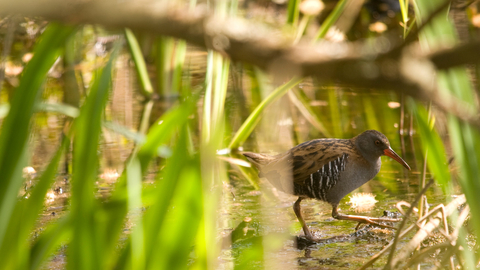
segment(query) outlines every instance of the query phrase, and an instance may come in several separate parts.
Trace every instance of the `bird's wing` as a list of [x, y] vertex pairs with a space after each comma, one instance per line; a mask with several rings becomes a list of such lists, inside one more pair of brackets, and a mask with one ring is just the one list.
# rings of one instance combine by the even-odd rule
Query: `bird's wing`
[[295, 147], [290, 150], [292, 158], [291, 169], [294, 182], [301, 185], [305, 183], [305, 180], [309, 178], [314, 174], [319, 174], [316, 176], [337, 178], [340, 172], [344, 170], [346, 164], [347, 164], [349, 155], [356, 154], [354, 146], [350, 140], [326, 139], [319, 139], [306, 142]]
[[[327, 177], [334, 180], [338, 178], [339, 173], [344, 170], [348, 158], [351, 153], [356, 154], [354, 146], [350, 140], [326, 139], [317, 139], [300, 144], [286, 152], [275, 156], [270, 156], [266, 161], [263, 155], [244, 153], [260, 170], [259, 176], [266, 178], [278, 189], [287, 193], [294, 194], [294, 185], [306, 185], [306, 180], [312, 177]], [[324, 188], [328, 188], [336, 182], [326, 181]]]
[[243, 152], [242, 154], [259, 169], [270, 162], [274, 159], [274, 157], [266, 154], [255, 153], [251, 152]]

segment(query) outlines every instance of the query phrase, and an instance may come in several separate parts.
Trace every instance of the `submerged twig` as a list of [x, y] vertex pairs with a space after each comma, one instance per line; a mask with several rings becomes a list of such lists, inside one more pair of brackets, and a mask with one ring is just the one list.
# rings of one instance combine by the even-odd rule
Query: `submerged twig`
[[[466, 201], [465, 195], [461, 195], [451, 202], [445, 207], [445, 212], [447, 216], [451, 215], [456, 209], [459, 206], [465, 203]], [[386, 252], [393, 246], [393, 242], [392, 242], [379, 252], [373, 256], [370, 260], [357, 270], [364, 270], [373, 265], [373, 263], [377, 260]], [[423, 222], [424, 220], [430, 216], [430, 213], [429, 213], [423, 217], [415, 224], [410, 226], [406, 229], [400, 232], [400, 229], [399, 232], [399, 238], [401, 238], [405, 236], [406, 235], [419, 224]]]
[[447, 243], [443, 242], [445, 243], [440, 243], [436, 245], [424, 248], [419, 252], [412, 256], [412, 257], [402, 269], [405, 269], [409, 267], [418, 263], [421, 263], [424, 259], [426, 257], [430, 255], [438, 249], [447, 248], [452, 248], [451, 243]]
[[450, 235], [448, 240], [451, 242], [451, 247], [445, 252], [444, 256], [439, 265], [436, 265], [434, 269], [439, 269], [445, 265], [448, 259], [452, 270], [455, 269], [454, 266], [453, 257], [452, 257], [458, 250], [460, 246], [460, 244], [456, 241], [458, 237], [460, 229], [464, 226], [462, 226], [469, 214], [470, 213], [468, 204], [461, 212], [457, 220], [455, 228], [453, 231]]
[[416, 206], [421, 199], [423, 195], [434, 182], [432, 178], [417, 195], [413, 203], [408, 210], [399, 226], [398, 231], [395, 235], [394, 241], [393, 241], [392, 245], [392, 249], [389, 255], [387, 263], [385, 268], [390, 270], [390, 268], [394, 253], [400, 237], [401, 231], [405, 225], [407, 220], [413, 211], [415, 204]]
[[[402, 251], [399, 255], [395, 257], [390, 266], [393, 266], [394, 269], [397, 269], [400, 263], [406, 261], [406, 258], [433, 230], [437, 229], [441, 221], [446, 222], [446, 217], [456, 211], [457, 207], [463, 204], [466, 200], [464, 195], [457, 198], [450, 203], [446, 207], [441, 204], [433, 209], [418, 221], [417, 224], [420, 224], [424, 219], [431, 217], [435, 213], [437, 213], [435, 217], [431, 219], [423, 226], [420, 229], [416, 234], [406, 245], [402, 247]], [[449, 226], [446, 223], [445, 226]]]

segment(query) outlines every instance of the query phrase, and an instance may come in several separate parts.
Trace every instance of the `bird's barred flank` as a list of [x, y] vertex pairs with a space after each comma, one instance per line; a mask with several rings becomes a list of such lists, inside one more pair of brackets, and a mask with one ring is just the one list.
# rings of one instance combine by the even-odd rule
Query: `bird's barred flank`
[[330, 189], [335, 185], [338, 180], [340, 172], [345, 170], [345, 165], [348, 158], [348, 154], [344, 154], [336, 159], [331, 161], [326, 164], [321, 168], [315, 172], [309, 175], [309, 177], [305, 180], [303, 184], [299, 185], [295, 185], [295, 195], [306, 196], [320, 200], [326, 201], [326, 192]]

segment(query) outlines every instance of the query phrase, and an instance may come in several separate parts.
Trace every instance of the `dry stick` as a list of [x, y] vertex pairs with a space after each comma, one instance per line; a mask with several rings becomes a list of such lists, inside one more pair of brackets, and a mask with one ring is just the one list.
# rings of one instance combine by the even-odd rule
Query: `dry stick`
[[443, 258], [437, 266], [436, 264], [432, 270], [441, 269], [439, 268], [444, 268], [443, 265], [445, 265], [447, 260], [449, 260], [451, 268], [454, 269], [453, 259], [453, 255], [457, 252], [458, 252], [460, 245], [458, 244], [454, 246], [450, 246], [445, 252]]
[[[410, 260], [404, 268], [406, 268], [416, 263], [414, 262], [419, 260], [417, 256], [421, 256], [420, 258], [424, 257], [423, 256], [423, 251], [418, 252], [420, 248], [420, 244], [428, 235], [431, 231], [425, 234], [418, 237], [418, 240], [415, 241], [415, 238], [419, 235], [418, 231], [417, 234], [410, 240], [409, 245], [411, 244], [411, 246], [416, 245], [415, 252], [417, 252]], [[430, 216], [434, 213], [438, 211], [440, 212], [442, 219], [442, 223], [443, 223], [445, 227], [445, 231], [440, 230], [439, 228], [439, 232], [443, 234], [447, 239], [450, 239], [450, 235], [448, 233], [448, 229], [447, 216], [445, 212], [445, 208], [443, 204], [440, 204], [433, 208], [427, 215]], [[425, 219], [421, 225], [420, 227], [419, 225], [420, 231], [424, 229], [425, 223]], [[451, 244], [446, 245], [451, 247]], [[431, 230], [433, 231], [436, 227]]]
[[[423, 166], [422, 177], [422, 191], [424, 186], [425, 188], [426, 174], [427, 165], [428, 153], [428, 149], [426, 149], [425, 152], [424, 162]], [[424, 209], [425, 204], [423, 198], [423, 196], [419, 203], [419, 218], [421, 218], [426, 211]], [[430, 114], [431, 110], [429, 110], [429, 114], [428, 118], [430, 119], [431, 115]], [[429, 108], [431, 108], [430, 106]]]
[[430, 179], [430, 180], [425, 186], [417, 195], [414, 201], [411, 206], [406, 213], [398, 229], [398, 231], [395, 236], [394, 240], [392, 244], [392, 248], [388, 258], [387, 265], [386, 263], [385, 269], [390, 269], [391, 264], [395, 250], [399, 240], [400, 232], [405, 225], [407, 220], [413, 211], [415, 205], [417, 205], [419, 201], [430, 186], [434, 183], [433, 179]]
[[422, 241], [434, 230], [439, 226], [440, 221], [445, 219], [449, 215], [455, 211], [459, 205], [463, 204], [466, 200], [464, 195], [457, 198], [447, 205], [448, 206], [439, 205], [433, 209], [420, 220], [417, 224], [421, 224], [419, 223], [429, 217], [434, 213], [439, 211], [437, 210], [442, 210], [434, 218], [430, 219], [428, 223], [421, 227], [411, 240], [403, 247], [401, 253], [393, 260], [392, 264], [395, 269], [397, 269], [397, 265], [403, 261], [405, 261], [405, 259], [419, 244]]
[[[466, 202], [465, 195], [461, 195], [447, 205], [446, 210], [446, 214], [449, 215], [460, 205], [464, 204]], [[357, 270], [364, 270], [371, 266], [377, 260], [386, 252], [392, 247], [393, 243], [390, 244], [386, 246], [386, 247], [376, 254], [366, 263], [360, 268]], [[402, 232], [399, 236], [399, 238], [401, 238], [407, 234], [414, 228], [419, 224], [429, 217], [430, 213], [420, 219], [417, 223], [410, 226]]]
[[[369, 261], [365, 263], [362, 267], [358, 268], [358, 270], [364, 270], [373, 265], [373, 263], [377, 260], [386, 252], [392, 247], [392, 243], [391, 243], [388, 245], [383, 249], [372, 257]], [[411, 225], [400, 234], [400, 238], [404, 236], [408, 233], [414, 228], [415, 228], [415, 225]]]
[[[468, 211], [462, 211], [461, 216], [457, 222], [456, 230], [456, 234], [448, 235], [448, 225], [446, 220], [447, 216], [445, 212], [445, 209], [443, 205], [439, 205], [430, 212], [434, 212], [441, 209], [440, 213], [442, 213], [443, 222], [445, 226], [445, 231], [439, 230], [446, 238], [450, 242], [438, 244], [434, 246], [428, 247], [422, 250], [418, 253], [413, 256], [410, 260], [403, 268], [407, 268], [410, 266], [420, 262], [426, 256], [430, 253], [438, 249], [443, 248], [448, 248], [447, 254], [442, 261], [441, 266], [445, 264], [446, 259], [454, 259], [450, 256], [457, 250], [459, 246], [454, 242], [457, 238], [459, 229], [461, 225], [468, 215]], [[450, 260], [450, 266], [452, 270], [454, 269], [453, 260]]]
[[[453, 241], [457, 241], [460, 230], [463, 228], [463, 224], [465, 221], [470, 215], [470, 208], [467, 204], [460, 214], [457, 220], [457, 223], [454, 230], [451, 235]], [[442, 262], [449, 258], [450, 258], [450, 265], [453, 265], [453, 254], [449, 256], [446, 256], [449, 254], [445, 255], [440, 266], [441, 266], [445, 263]], [[455, 242], [457, 243], [452, 243], [452, 245], [455, 245], [456, 249], [452, 251], [455, 253], [458, 252], [459, 249], [461, 245], [461, 243]]]
[[[127, 27], [182, 39], [203, 48], [213, 49], [222, 54], [230, 56], [231, 60], [246, 62], [272, 72], [296, 74], [303, 76], [311, 76], [366, 88], [388, 89], [407, 94], [424, 101], [430, 100], [443, 111], [453, 114], [462, 121], [471, 124], [480, 130], [480, 120], [477, 115], [477, 111], [472, 111], [452, 96], [444, 101], [434, 90], [418, 84], [416, 80], [401, 75], [388, 76], [380, 72], [377, 78], [372, 79], [361, 72], [345, 73], [346, 69], [358, 70], [359, 65], [365, 62], [366, 55], [362, 53], [367, 43], [356, 43], [336, 44], [324, 43], [310, 46], [303, 44], [291, 45], [292, 41], [276, 29], [272, 30], [263, 25], [236, 18], [221, 18], [205, 9], [199, 8], [189, 11], [172, 8], [166, 5], [147, 5], [130, 2], [119, 4], [114, 1], [76, 1], [48, 0], [42, 1], [19, 0], [15, 1], [0, 1], [0, 15], [18, 13], [29, 16], [41, 16], [48, 20], [57, 20], [65, 23], [82, 24], [98, 24], [108, 27]], [[400, 63], [402, 59], [397, 59], [401, 54], [404, 59], [403, 47], [394, 52], [379, 53], [377, 58], [383, 61], [393, 57], [394, 63]], [[420, 60], [431, 60], [435, 63], [445, 62], [442, 52], [438, 52], [436, 62], [427, 55], [423, 55]], [[475, 57], [479, 42], [471, 42], [470, 50]], [[468, 63], [476, 63], [478, 59], [470, 55], [463, 59]], [[463, 47], [459, 51], [457, 46], [453, 55], [469, 53]], [[383, 62], [372, 61], [377, 66]]]
[[[419, 212], [418, 214], [420, 219], [425, 213], [427, 213], [428, 212], [426, 199], [426, 196], [422, 195], [418, 207]], [[427, 166], [428, 154], [428, 147], [425, 151], [424, 161], [422, 175], [422, 188], [425, 187], [426, 175]], [[431, 103], [430, 101], [428, 108], [428, 122], [430, 122], [431, 118], [431, 111], [432, 113], [431, 107]], [[414, 252], [414, 254], [418, 253], [421, 247], [422, 246], [418, 245]], [[417, 269], [419, 269], [420, 265], [417, 265]], [[425, 220], [422, 225], [421, 227], [425, 224]], [[389, 261], [389, 266], [391, 262], [392, 261]]]
[[[443, 221], [445, 228], [443, 232], [440, 228], [439, 231], [439, 232], [443, 234], [448, 240], [453, 241], [457, 238], [455, 237], [449, 233], [448, 223], [447, 220], [447, 215], [445, 214], [445, 210], [444, 208], [442, 209], [443, 213]], [[452, 270], [454, 270], [454, 265], [453, 258], [451, 258], [450, 262], [450, 266]], [[453, 244], [454, 245], [450, 244], [454, 247], [456, 246]]]
[[438, 269], [444, 265], [445, 265], [446, 260], [449, 260], [451, 268], [454, 269], [453, 254], [455, 254], [458, 250], [460, 246], [461, 245], [455, 241], [457, 240], [459, 233], [459, 231], [462, 227], [462, 225], [466, 219], [469, 215], [470, 211], [469, 210], [469, 206], [467, 205], [462, 211], [459, 216], [457, 220], [456, 225], [454, 230], [450, 235], [449, 239], [447, 238], [451, 243], [449, 243], [453, 246], [446, 252], [439, 266], [434, 266], [436, 267], [432, 270]]
[[[402, 215], [406, 216], [406, 212], [404, 212], [402, 207], [405, 206], [406, 208], [410, 208], [411, 206], [411, 204], [407, 202], [403, 201], [399, 201], [401, 202], [397, 202], [396, 206], [398, 210], [399, 210]], [[416, 213], [417, 215], [418, 217], [418, 213]]]
[[424, 248], [413, 256], [407, 264], [402, 268], [405, 269], [415, 264], [420, 263], [422, 262], [425, 257], [430, 255], [432, 253], [438, 249], [445, 248], [452, 248], [451, 243], [447, 243], [443, 242], [445, 243], [440, 243], [436, 245]]

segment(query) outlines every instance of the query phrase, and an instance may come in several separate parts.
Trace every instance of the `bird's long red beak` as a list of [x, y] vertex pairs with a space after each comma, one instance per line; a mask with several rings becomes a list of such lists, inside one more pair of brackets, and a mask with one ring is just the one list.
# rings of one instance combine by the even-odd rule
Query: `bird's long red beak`
[[389, 147], [390, 148], [385, 149], [384, 152], [385, 155], [390, 157], [395, 160], [409, 170], [411, 170], [408, 164], [397, 154]]

